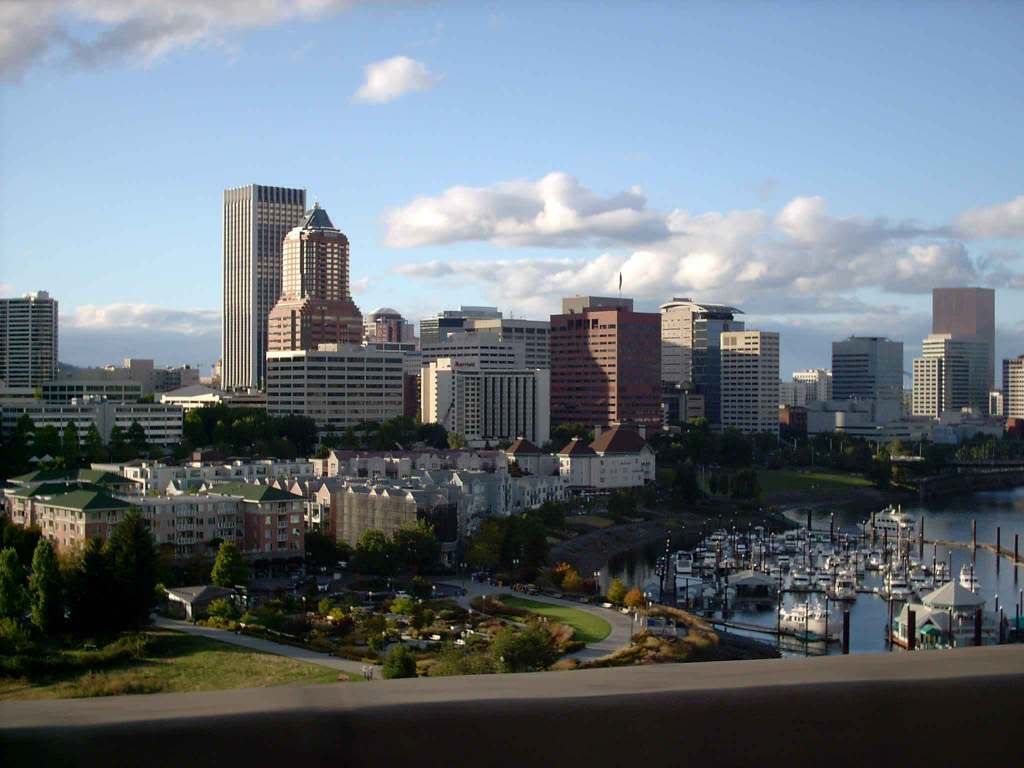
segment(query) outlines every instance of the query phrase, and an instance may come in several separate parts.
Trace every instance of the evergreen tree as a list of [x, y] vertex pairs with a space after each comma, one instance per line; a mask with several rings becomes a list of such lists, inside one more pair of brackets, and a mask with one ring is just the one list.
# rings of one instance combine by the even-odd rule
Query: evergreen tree
[[129, 452], [124, 429], [115, 424], [111, 431], [108, 446], [111, 459], [117, 461], [127, 460]]
[[49, 635], [59, 630], [64, 618], [61, 577], [56, 555], [50, 542], [46, 539], [41, 539], [37, 545], [33, 557], [31, 574], [29, 582], [32, 622], [44, 635]]
[[132, 508], [114, 529], [108, 544], [108, 553], [119, 620], [124, 625], [138, 627], [147, 624], [153, 603], [156, 584], [157, 552], [150, 532], [140, 513]]
[[65, 468], [70, 470], [78, 467], [80, 462], [81, 457], [80, 442], [77, 428], [74, 423], [69, 421], [62, 431], [61, 440], [61, 452]]
[[91, 424], [85, 436], [83, 456], [87, 462], [101, 462], [106, 459], [105, 450], [101, 436], [95, 424]]
[[132, 448], [137, 453], [143, 453], [148, 447], [146, 434], [145, 430], [137, 420], [133, 420], [126, 433], [127, 441]]
[[17, 552], [12, 548], [6, 548], [0, 551], [0, 619], [5, 618], [20, 620], [23, 616], [28, 604], [28, 596], [25, 584], [24, 570], [19, 560]]
[[236, 545], [231, 542], [224, 542], [220, 545], [211, 574], [211, 579], [214, 585], [229, 588], [235, 585], [246, 583], [249, 573], [249, 569]]
[[112, 580], [107, 555], [100, 539], [88, 539], [73, 571], [68, 575], [72, 630], [80, 636], [93, 637], [116, 629], [111, 618], [113, 607], [111, 603]]

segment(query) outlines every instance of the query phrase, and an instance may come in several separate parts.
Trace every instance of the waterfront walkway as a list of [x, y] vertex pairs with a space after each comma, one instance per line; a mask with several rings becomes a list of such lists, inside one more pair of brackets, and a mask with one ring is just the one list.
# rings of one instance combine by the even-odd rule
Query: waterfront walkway
[[[277, 643], [263, 639], [216, 628], [194, 625], [190, 622], [156, 617], [154, 623], [157, 627], [174, 630], [200, 637], [245, 648], [250, 650], [277, 655], [361, 676], [368, 665], [360, 662], [341, 658], [299, 647]], [[375, 673], [379, 673], [379, 668], [375, 668]]]

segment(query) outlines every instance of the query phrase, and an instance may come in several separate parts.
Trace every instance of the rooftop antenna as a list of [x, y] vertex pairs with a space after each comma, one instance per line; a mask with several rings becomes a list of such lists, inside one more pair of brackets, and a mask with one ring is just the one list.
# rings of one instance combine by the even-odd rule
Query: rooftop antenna
[[622, 283], [623, 279], [622, 277], [622, 273], [621, 270], [619, 274], [618, 289], [618, 296], [621, 300]]

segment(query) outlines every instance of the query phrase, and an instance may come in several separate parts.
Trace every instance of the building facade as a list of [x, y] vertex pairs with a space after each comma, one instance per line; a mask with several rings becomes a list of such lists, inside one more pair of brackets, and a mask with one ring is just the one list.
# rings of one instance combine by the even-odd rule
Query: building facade
[[464, 329], [468, 334], [494, 335], [500, 342], [505, 342], [522, 349], [525, 367], [530, 369], [550, 367], [550, 321], [503, 318], [475, 319], [471, 318], [466, 321]]
[[321, 430], [336, 433], [368, 421], [380, 422], [403, 415], [404, 401], [404, 360], [402, 354], [354, 345], [321, 345], [319, 350], [270, 351], [267, 357], [267, 410], [270, 415], [281, 416], [292, 414], [306, 416], [314, 420]]
[[350, 248], [348, 238], [334, 226], [325, 210], [315, 203], [314, 208], [306, 214], [301, 224], [288, 232], [282, 245], [282, 295], [268, 316], [268, 350], [316, 350], [320, 344], [360, 344], [363, 340], [363, 321], [361, 313], [351, 298], [349, 271]]
[[435, 344], [444, 340], [449, 333], [465, 329], [468, 320], [500, 319], [502, 315], [496, 307], [476, 306], [463, 306], [458, 310], [445, 310], [432, 317], [421, 319], [420, 324], [420, 337], [421, 345]]
[[550, 434], [550, 371], [546, 369], [493, 370], [447, 358], [443, 358], [423, 366], [421, 393], [421, 411], [423, 423], [441, 423], [448, 432], [460, 434], [470, 446], [482, 446], [500, 441], [524, 437], [533, 442], [542, 444], [548, 441]]
[[615, 426], [608, 429], [597, 428], [594, 441], [589, 444], [575, 437], [557, 453], [560, 475], [570, 488], [605, 490], [642, 486], [655, 481], [655, 453], [637, 429], [625, 426]]
[[20, 297], [0, 299], [0, 381], [8, 388], [35, 388], [57, 376], [58, 364], [58, 302], [44, 290]]
[[958, 411], [966, 408], [979, 415], [988, 414], [988, 377], [987, 373], [989, 352], [987, 344], [976, 337], [958, 338], [947, 333], [930, 335], [922, 342], [922, 356], [914, 360], [913, 368], [914, 376], [913, 416], [938, 416], [947, 411]]
[[687, 298], [674, 298], [660, 307], [661, 321], [661, 357], [662, 381], [673, 384], [692, 385], [704, 396], [706, 417], [713, 424], [719, 424], [721, 419], [720, 396], [720, 337], [722, 332], [743, 330], [745, 325], [734, 317], [743, 312], [730, 306], [697, 302]]
[[1004, 414], [1007, 418], [1024, 419], [1024, 355], [1009, 359], [1004, 359], [1002, 364], [1003, 372], [1003, 402]]
[[634, 312], [632, 300], [598, 297], [578, 297], [562, 300], [562, 314], [551, 316], [551, 419], [554, 424], [574, 422], [603, 426], [626, 422], [654, 426], [660, 425], [662, 417], [661, 398], [661, 367], [660, 316], [656, 313]]
[[282, 294], [282, 247], [285, 236], [302, 221], [305, 210], [305, 189], [250, 185], [225, 190], [223, 205], [223, 254], [222, 373], [221, 386], [226, 389], [254, 389], [263, 387], [266, 367], [267, 323], [270, 312]]
[[397, 310], [387, 307], [381, 307], [364, 317], [364, 340], [368, 343], [390, 343], [413, 344], [414, 348], [418, 348], [414, 325], [406, 321], [402, 315]]
[[747, 433], [778, 433], [779, 425], [779, 334], [772, 332], [752, 331], [730, 331], [721, 333], [721, 424], [723, 428], [732, 428]]
[[833, 399], [841, 400], [852, 399], [886, 399], [901, 400], [903, 387], [903, 343], [880, 337], [858, 337], [852, 336], [844, 340], [832, 342], [832, 387]]
[[183, 411], [177, 405], [94, 400], [86, 400], [63, 403], [46, 403], [38, 401], [5, 405], [0, 409], [3, 434], [10, 434], [21, 417], [27, 414], [36, 428], [52, 426], [61, 431], [71, 422], [75, 425], [80, 441], [84, 441], [90, 427], [95, 426], [103, 442], [107, 443], [115, 426], [126, 432], [136, 420], [145, 431], [147, 444], [161, 446], [175, 446], [181, 442], [183, 433]]
[[932, 334], [950, 334], [953, 338], [971, 339], [984, 344], [986, 350], [985, 385], [987, 390], [995, 389], [994, 383], [995, 367], [995, 290], [987, 288], [962, 287], [958, 288], [935, 288], [932, 292]]

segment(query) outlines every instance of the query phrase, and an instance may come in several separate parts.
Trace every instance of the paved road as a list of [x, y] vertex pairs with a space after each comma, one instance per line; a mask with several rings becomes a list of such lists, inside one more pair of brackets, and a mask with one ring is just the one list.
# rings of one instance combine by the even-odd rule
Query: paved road
[[[361, 675], [363, 670], [367, 665], [357, 661], [348, 660], [309, 650], [232, 632], [225, 630], [195, 625], [189, 622], [156, 617], [154, 622], [156, 626], [171, 629], [217, 641], [242, 647], [255, 651], [273, 654], [354, 674]], [[375, 675], [379, 676], [380, 668], [375, 666]]]
[[631, 617], [614, 610], [568, 600], [563, 600], [541, 595], [522, 595], [507, 588], [471, 581], [459, 582], [466, 590], [468, 595], [458, 598], [458, 602], [465, 607], [469, 607], [470, 600], [477, 596], [505, 594], [577, 609], [599, 617], [611, 624], [611, 632], [606, 638], [568, 656], [582, 661], [591, 660], [611, 653], [627, 644], [630, 640], [632, 628]]

